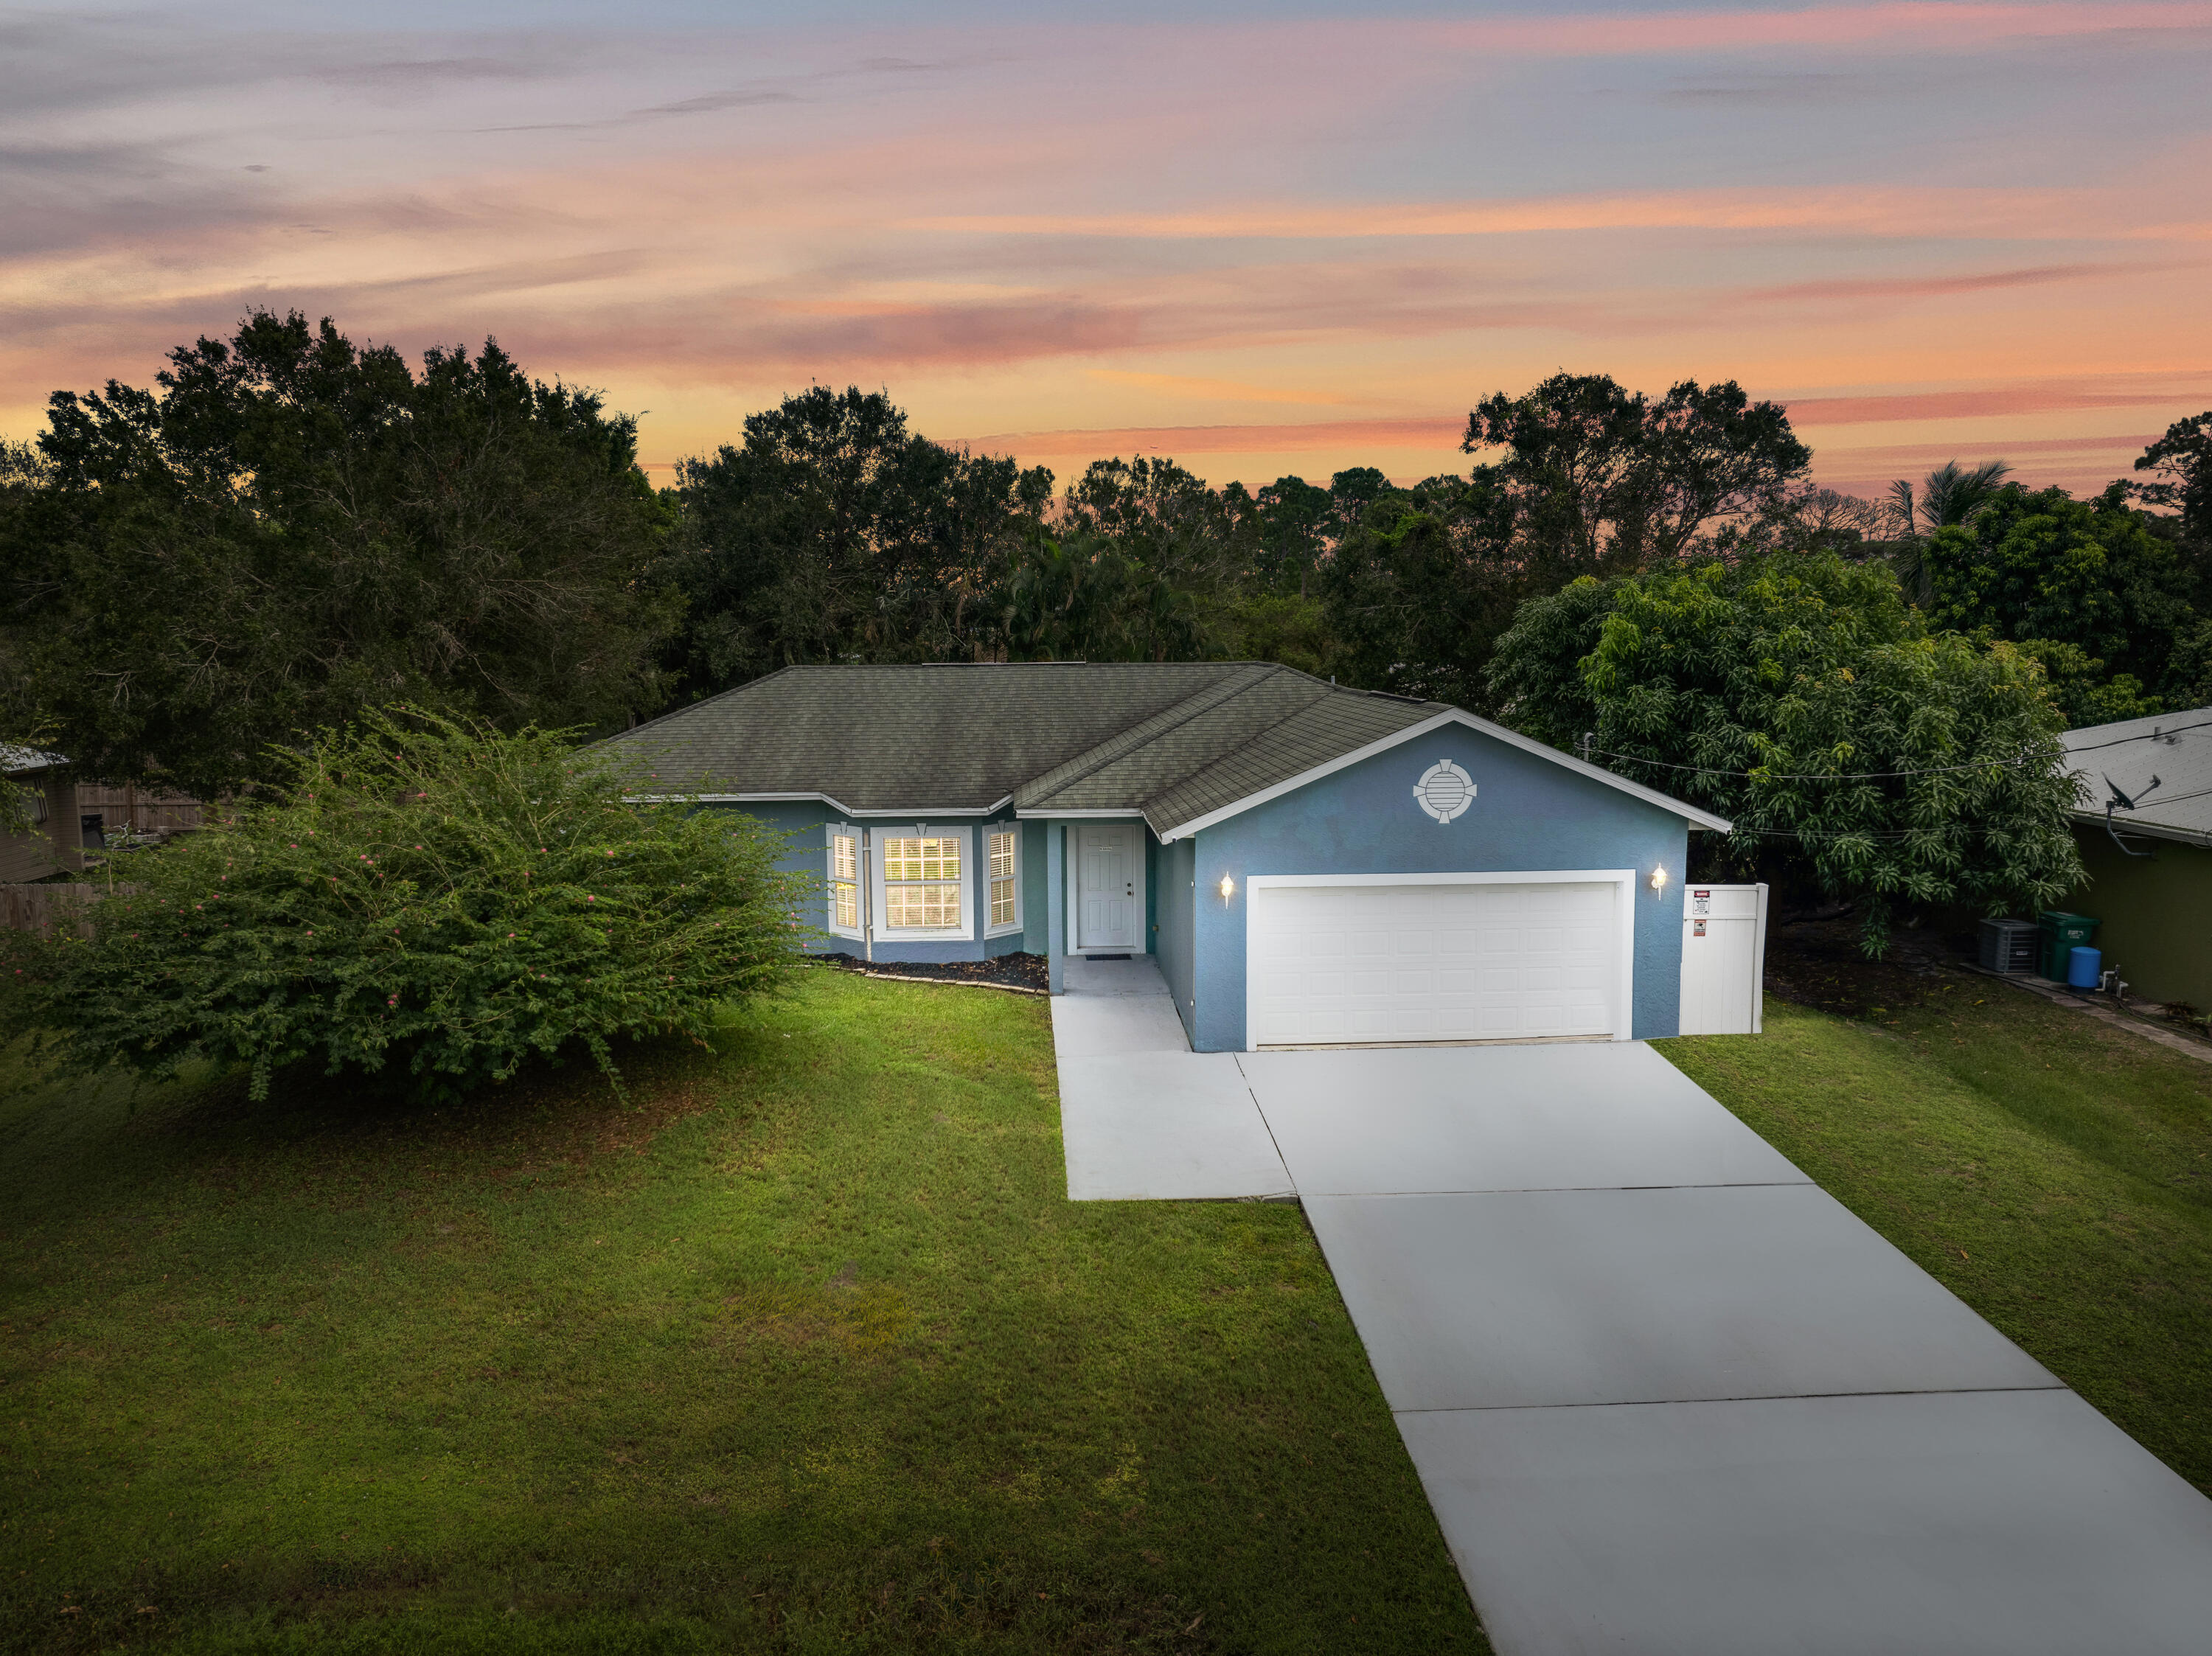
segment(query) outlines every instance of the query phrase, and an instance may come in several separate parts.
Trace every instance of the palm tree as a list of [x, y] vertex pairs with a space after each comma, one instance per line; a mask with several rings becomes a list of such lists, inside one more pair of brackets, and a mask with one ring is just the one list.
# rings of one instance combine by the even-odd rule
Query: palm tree
[[1987, 461], [1969, 470], [1954, 458], [1926, 475], [1917, 496], [1911, 482], [1899, 479], [1891, 484], [1888, 517], [1900, 546], [1892, 559], [1901, 583], [1917, 603], [1927, 603], [1933, 597], [1922, 551], [1924, 537], [1942, 527], [1964, 525], [1992, 498], [2011, 469], [2002, 459]]
[[1917, 500], [1913, 484], [1903, 479], [1892, 482], [1890, 508], [1893, 525], [1905, 539], [1965, 522], [1993, 495], [2011, 469], [2002, 459], [1988, 461], [1970, 470], [1954, 459], [1946, 463], [1926, 476]]

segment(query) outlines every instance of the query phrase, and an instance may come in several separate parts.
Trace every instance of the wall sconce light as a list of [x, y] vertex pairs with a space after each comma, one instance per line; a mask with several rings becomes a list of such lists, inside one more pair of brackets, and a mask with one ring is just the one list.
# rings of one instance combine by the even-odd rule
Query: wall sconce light
[[1668, 877], [1663, 865], [1655, 864], [1649, 883], [1656, 897], [1662, 895]]
[[1233, 878], [1224, 875], [1219, 882], [1218, 889], [1222, 900], [1225, 905], [1234, 897], [1235, 887]]

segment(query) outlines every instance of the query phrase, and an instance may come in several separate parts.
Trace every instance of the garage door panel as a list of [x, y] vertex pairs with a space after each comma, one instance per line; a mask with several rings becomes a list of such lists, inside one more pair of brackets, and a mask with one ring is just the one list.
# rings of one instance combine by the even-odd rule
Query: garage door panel
[[1443, 883], [1401, 887], [1278, 887], [1259, 895], [1251, 937], [1252, 1022], [1258, 1045], [1607, 1036], [1617, 1032], [1618, 888], [1611, 883], [1556, 882], [1526, 885]]

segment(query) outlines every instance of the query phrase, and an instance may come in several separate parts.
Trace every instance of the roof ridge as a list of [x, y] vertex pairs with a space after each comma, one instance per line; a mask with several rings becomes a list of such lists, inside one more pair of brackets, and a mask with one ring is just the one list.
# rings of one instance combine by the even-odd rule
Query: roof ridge
[[1040, 773], [1017, 790], [1018, 797], [1051, 784], [1048, 792], [1032, 798], [1059, 792], [1280, 672], [1295, 672], [1274, 664], [1254, 663], [1198, 692]]
[[[1302, 717], [1339, 693], [1339, 687], [1333, 684], [1322, 685], [1314, 676], [1299, 674], [1314, 683], [1317, 692], [1311, 699], [1248, 735], [1243, 744], [1249, 747], [1258, 743], [1293, 719]], [[1155, 800], [1190, 779], [1190, 773], [1176, 781], [1158, 790], [1140, 802], [1139, 809], [1151, 822], [1150, 808]], [[1355, 695], [1365, 695], [1370, 693], [1361, 691], [1347, 691]], [[1404, 697], [1389, 697], [1390, 700], [1403, 701]]]

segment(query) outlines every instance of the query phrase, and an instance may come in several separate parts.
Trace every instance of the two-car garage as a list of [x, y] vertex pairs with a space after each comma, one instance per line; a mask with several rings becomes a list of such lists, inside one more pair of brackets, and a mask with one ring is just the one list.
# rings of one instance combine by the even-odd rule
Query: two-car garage
[[1251, 1046], [1548, 1039], [1627, 1039], [1635, 874], [1632, 870], [1254, 877], [1249, 881], [1247, 1043]]

